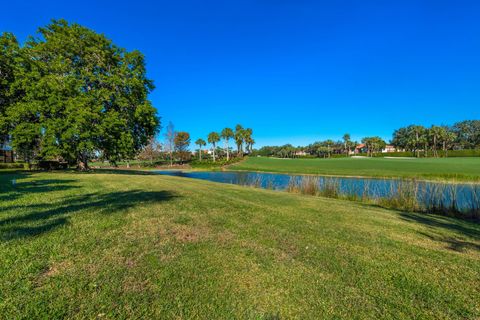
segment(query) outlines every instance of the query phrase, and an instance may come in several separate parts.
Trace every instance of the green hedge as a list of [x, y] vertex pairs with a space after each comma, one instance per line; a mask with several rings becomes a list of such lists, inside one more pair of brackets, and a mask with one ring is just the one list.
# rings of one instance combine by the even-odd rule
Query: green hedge
[[[448, 150], [447, 155], [449, 157], [480, 157], [480, 149], [469, 149], [465, 150]], [[409, 151], [404, 152], [380, 153], [374, 154], [373, 157], [416, 157], [415, 153]], [[445, 157], [443, 150], [438, 150], [438, 157]], [[433, 152], [428, 150], [427, 155], [429, 157], [433, 157]], [[367, 156], [366, 152], [359, 154], [355, 154], [358, 156]], [[425, 157], [425, 153], [420, 151], [420, 157]]]
[[[479, 157], [480, 155], [480, 149], [472, 149], [470, 150], [452, 150], [448, 151], [448, 157]], [[443, 151], [439, 154], [442, 154], [443, 156]]]
[[27, 165], [22, 163], [0, 163], [0, 169], [23, 169], [27, 167]]

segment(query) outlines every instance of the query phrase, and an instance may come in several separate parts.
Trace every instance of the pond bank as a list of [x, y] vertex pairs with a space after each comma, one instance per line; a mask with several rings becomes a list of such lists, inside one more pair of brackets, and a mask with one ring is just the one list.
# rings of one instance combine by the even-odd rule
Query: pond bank
[[273, 173], [237, 171], [189, 171], [169, 170], [167, 171], [155, 171], [160, 174], [191, 178], [226, 183], [314, 195], [373, 203], [389, 208], [415, 212], [436, 213], [472, 219], [478, 219], [480, 215], [480, 184], [454, 184], [398, 179], [387, 179], [348, 177], [340, 177], [305, 175], [293, 175]]

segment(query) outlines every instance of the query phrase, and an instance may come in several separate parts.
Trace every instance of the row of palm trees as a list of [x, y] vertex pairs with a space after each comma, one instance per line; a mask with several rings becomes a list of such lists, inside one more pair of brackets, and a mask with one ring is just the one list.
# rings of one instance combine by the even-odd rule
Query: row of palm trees
[[[216, 160], [216, 152], [217, 144], [222, 138], [224, 141], [224, 147], [226, 154], [226, 160], [229, 161], [230, 159], [230, 152], [229, 143], [232, 138], [234, 140], [237, 148], [237, 153], [235, 154], [239, 157], [243, 157], [245, 152], [250, 153], [253, 151], [253, 146], [255, 142], [252, 137], [253, 131], [251, 128], [243, 128], [239, 123], [235, 127], [235, 131], [227, 127], [223, 129], [220, 133], [216, 132], [212, 132], [208, 134], [207, 140], [212, 146], [212, 156], [214, 163]], [[206, 146], [207, 142], [200, 138], [196, 140], [195, 144], [199, 146], [199, 160], [202, 161], [202, 147]]]

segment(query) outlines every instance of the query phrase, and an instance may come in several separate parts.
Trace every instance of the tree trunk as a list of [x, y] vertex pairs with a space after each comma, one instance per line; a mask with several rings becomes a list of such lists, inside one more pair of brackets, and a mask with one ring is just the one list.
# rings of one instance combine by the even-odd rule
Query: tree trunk
[[213, 144], [213, 151], [212, 149], [213, 153], [213, 162], [217, 161], [216, 160], [215, 153], [215, 144]]
[[81, 162], [80, 160], [77, 166], [77, 170], [82, 171], [88, 171], [90, 169], [88, 165], [88, 161], [86, 160], [82, 160]]
[[229, 161], [229, 150], [228, 139], [226, 139], [226, 149], [227, 161]]
[[202, 161], [202, 150], [200, 146], [199, 151], [199, 160]]
[[83, 154], [80, 154], [78, 163], [77, 168], [77, 170], [82, 171], [86, 171], [90, 170], [90, 169], [88, 165], [88, 159], [87, 155], [82, 153]]

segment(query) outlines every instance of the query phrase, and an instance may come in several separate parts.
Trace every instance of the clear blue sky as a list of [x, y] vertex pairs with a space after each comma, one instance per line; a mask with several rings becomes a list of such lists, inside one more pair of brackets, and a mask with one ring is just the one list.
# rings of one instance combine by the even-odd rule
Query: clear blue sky
[[138, 49], [146, 55], [148, 72], [157, 87], [150, 97], [165, 122], [172, 121], [177, 129], [190, 132], [193, 140], [237, 123], [253, 128], [257, 145], [290, 143], [299, 145], [327, 138], [339, 138], [347, 131], [356, 139], [366, 135], [378, 135], [389, 139], [394, 128], [414, 123], [426, 125], [451, 123], [459, 120], [480, 118], [480, 1], [403, 0], [399, 1], [310, 1], [306, 0], [208, 1], [118, 1], [3, 1], [0, 14], [0, 31], [13, 31], [21, 41], [54, 18], [62, 18], [79, 23], [106, 35], [118, 45], [130, 49]]

